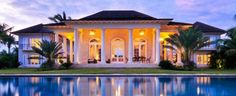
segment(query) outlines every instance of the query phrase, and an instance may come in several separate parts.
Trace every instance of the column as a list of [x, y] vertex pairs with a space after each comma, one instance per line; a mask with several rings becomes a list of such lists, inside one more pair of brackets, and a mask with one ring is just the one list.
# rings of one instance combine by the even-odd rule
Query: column
[[59, 37], [58, 33], [55, 33], [55, 42], [59, 42]]
[[63, 37], [63, 49], [64, 55], [66, 58], [68, 54], [67, 51], [67, 38], [65, 37]]
[[173, 49], [170, 49], [170, 57], [169, 59], [172, 63], [173, 61]]
[[181, 54], [180, 50], [177, 50], [177, 63], [175, 64], [179, 65], [182, 65], [183, 64], [181, 60]]
[[128, 51], [128, 57], [129, 55], [128, 59], [128, 63], [131, 64], [134, 62], [132, 61], [133, 55], [133, 34], [132, 29], [128, 29], [129, 35], [129, 44], [128, 48], [129, 46]]
[[[168, 60], [168, 59], [167, 56], [168, 58], [167, 53], [167, 48], [163, 47], [164, 55], [163, 53], [164, 60]], [[166, 41], [163, 41], [164, 46], [168, 45], [167, 44]]]
[[106, 55], [105, 50], [105, 30], [106, 29], [102, 28], [101, 39], [102, 39], [101, 50], [101, 64], [106, 64], [106, 58], [105, 53]]
[[152, 63], [155, 63], [156, 62], [155, 53], [155, 47], [156, 43], [155, 36], [155, 30], [153, 30], [153, 43], [152, 48], [153, 46], [152, 51]]
[[156, 28], [156, 64], [159, 64], [160, 60], [160, 29], [158, 28]]
[[79, 43], [80, 39], [79, 41], [79, 34], [81, 33], [78, 32], [78, 28], [74, 28], [74, 63], [80, 64], [78, 63], [80, 63], [79, 58], [79, 45], [80, 41]]
[[74, 41], [70, 40], [70, 61], [73, 62], [73, 42]]

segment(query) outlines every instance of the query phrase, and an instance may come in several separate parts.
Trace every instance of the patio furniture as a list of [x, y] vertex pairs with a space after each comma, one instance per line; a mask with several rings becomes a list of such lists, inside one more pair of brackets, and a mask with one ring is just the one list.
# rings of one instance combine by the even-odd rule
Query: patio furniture
[[146, 63], [150, 63], [151, 61], [151, 57], [150, 57], [146, 59]]
[[88, 59], [88, 64], [93, 63], [97, 63], [97, 60], [95, 59]]

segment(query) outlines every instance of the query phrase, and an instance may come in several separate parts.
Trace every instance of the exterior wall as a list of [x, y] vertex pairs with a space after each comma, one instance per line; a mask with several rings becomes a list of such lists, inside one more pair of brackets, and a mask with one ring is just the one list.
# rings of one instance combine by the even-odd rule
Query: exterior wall
[[[38, 38], [42, 40], [51, 40], [53, 37], [53, 35], [48, 33], [23, 33], [25, 34], [20, 34], [19, 37], [19, 50], [18, 54], [19, 56], [18, 60], [22, 65], [19, 67], [39, 67], [40, 65], [41, 64], [37, 65], [33, 65], [29, 64], [29, 59], [28, 59], [30, 55], [37, 55], [31, 50], [33, 49], [29, 46], [28, 46], [30, 43], [30, 38]], [[39, 63], [42, 63], [44, 59], [39, 61], [41, 62]]]
[[[45, 33], [27, 33], [23, 34], [19, 34], [19, 56], [23, 56], [18, 59], [22, 63], [22, 67], [39, 67], [39, 65], [30, 65], [28, 61], [28, 56], [36, 53], [33, 53], [31, 49], [29, 49], [25, 50], [23, 45], [25, 44], [29, 44], [29, 38], [39, 38], [42, 40], [55, 40], [55, 36], [53, 34]], [[79, 53], [81, 64], [87, 64], [87, 60], [89, 59], [89, 41], [92, 39], [96, 39], [100, 41], [101, 43], [101, 32], [102, 32], [100, 28], [83, 28], [79, 30], [80, 32], [80, 40], [79, 42], [80, 46]], [[111, 59], [111, 41], [116, 38], [118, 38], [123, 39], [125, 43], [124, 56], [125, 58], [129, 56], [128, 51], [129, 37], [129, 33], [128, 29], [131, 29], [129, 28], [115, 28], [115, 26], [112, 27], [114, 28], [109, 28], [105, 29], [105, 40], [106, 60]], [[146, 58], [147, 58], [151, 57], [152, 61], [150, 62], [153, 62], [155, 57], [154, 53], [155, 49], [154, 44], [155, 44], [153, 36], [154, 35], [153, 29], [154, 27], [150, 28], [142, 28], [144, 29], [136, 28], [132, 29], [133, 35], [133, 45], [136, 39], [143, 39], [147, 41], [146, 47], [147, 45]], [[66, 35], [63, 35], [63, 33], [60, 33], [60, 29], [56, 29], [55, 32], [63, 37], [66, 42], [66, 44], [64, 40], [63, 44], [63, 48], [62, 51], [66, 51], [67, 55], [65, 53], [64, 56], [70, 55], [70, 50], [74, 50], [72, 49], [74, 48], [70, 49], [70, 42], [67, 42], [67, 40]], [[176, 27], [161, 26], [161, 35], [160, 39], [165, 38], [167, 37], [163, 36], [170, 33], [172, 33], [170, 34], [177, 33]], [[197, 60], [197, 54], [207, 54], [214, 50], [215, 50], [215, 45], [210, 45], [210, 47], [206, 47], [201, 49], [197, 52], [194, 55], [192, 59], [196, 62]], [[205, 36], [209, 36], [211, 41], [213, 41], [220, 38], [220, 34], [216, 34], [210, 33], [212, 34], [207, 33], [209, 34], [205, 34]], [[92, 29], [95, 33], [95, 35], [89, 35], [89, 34]], [[139, 34], [142, 29], [144, 31], [144, 35]], [[162, 55], [162, 49], [163, 51], [162, 47], [160, 50], [161, 54], [159, 55]], [[202, 65], [200, 64], [196, 66], [198, 66], [202, 67]], [[41, 64], [44, 61], [40, 61]], [[142, 27], [141, 24], [140, 27]]]
[[[198, 61], [197, 55], [207, 55], [211, 53], [212, 51], [216, 50], [216, 44], [212, 44], [208, 46], [202, 48], [193, 55], [193, 60], [197, 65], [198, 68], [207, 67], [208, 67], [208, 64], [197, 64], [197, 59]], [[210, 42], [215, 41], [219, 39], [220, 39], [220, 34], [215, 34], [218, 32], [213, 33], [215, 32], [211, 33], [205, 34], [205, 36], [209, 37], [210, 41]]]

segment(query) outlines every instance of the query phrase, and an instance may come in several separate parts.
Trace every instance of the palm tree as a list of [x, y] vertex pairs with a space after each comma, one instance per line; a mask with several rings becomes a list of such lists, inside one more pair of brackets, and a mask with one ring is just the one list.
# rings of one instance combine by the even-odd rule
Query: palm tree
[[2, 24], [0, 24], [0, 41], [2, 41], [2, 38], [8, 34], [12, 31], [13, 27], [8, 27], [10, 26], [4, 23]]
[[42, 40], [42, 42], [37, 42], [38, 46], [39, 44], [39, 48], [37, 47], [32, 47], [33, 51], [36, 53], [37, 53], [45, 58], [46, 58], [46, 62], [44, 62], [41, 66], [41, 68], [52, 68], [55, 63], [55, 59], [59, 58], [59, 54], [60, 55], [63, 53], [59, 51], [63, 48], [62, 47], [61, 43], [59, 43], [52, 41]]
[[11, 35], [6, 35], [8, 36], [2, 37], [2, 43], [6, 45], [8, 49], [8, 53], [12, 52], [11, 51], [11, 48], [13, 44], [16, 44], [15, 38]]
[[71, 20], [71, 17], [67, 17], [65, 12], [63, 10], [62, 16], [61, 14], [57, 14], [52, 17], [49, 17], [48, 19], [56, 23], [59, 23], [63, 21], [70, 20]]
[[228, 35], [229, 39], [225, 39], [224, 44], [225, 47], [229, 49], [229, 50], [226, 51], [226, 53], [227, 55], [236, 54], [236, 28], [230, 28], [232, 29], [228, 30], [227, 37]]
[[8, 49], [8, 53], [12, 52], [11, 51], [11, 46], [16, 43], [15, 40], [15, 39], [10, 33], [13, 28], [14, 27], [9, 27], [9, 25], [5, 24], [1, 24], [0, 27], [0, 42], [5, 45], [7, 45]]
[[177, 50], [181, 53], [183, 62], [184, 63], [184, 67], [187, 67], [191, 65], [190, 63], [192, 62], [191, 59], [192, 54], [198, 50], [199, 49], [205, 46], [211, 44], [209, 43], [209, 39], [208, 37], [204, 37], [202, 32], [196, 29], [191, 27], [192, 28], [190, 28], [186, 30], [181, 30], [180, 29], [179, 34], [175, 34], [168, 36], [170, 37], [166, 39], [167, 42], [174, 46], [175, 47], [170, 46], [166, 46], [171, 48]]

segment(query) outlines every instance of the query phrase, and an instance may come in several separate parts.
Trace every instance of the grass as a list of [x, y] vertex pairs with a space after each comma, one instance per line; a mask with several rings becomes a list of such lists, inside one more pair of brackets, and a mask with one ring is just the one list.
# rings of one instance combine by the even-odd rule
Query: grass
[[155, 69], [75, 69], [61, 70], [57, 70], [41, 71], [37, 69], [27, 69], [18, 68], [14, 69], [0, 69], [0, 74], [236, 74], [236, 70], [220, 70], [220, 71], [212, 69], [197, 69], [192, 71], [174, 70]]

